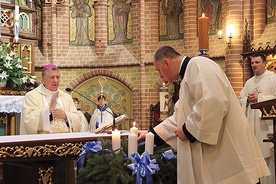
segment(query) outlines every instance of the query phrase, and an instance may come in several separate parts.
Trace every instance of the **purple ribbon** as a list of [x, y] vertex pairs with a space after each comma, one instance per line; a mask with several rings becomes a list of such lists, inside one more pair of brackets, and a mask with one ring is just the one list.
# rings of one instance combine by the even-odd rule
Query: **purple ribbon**
[[156, 163], [156, 160], [154, 159], [150, 160], [150, 156], [148, 152], [146, 150], [140, 157], [139, 153], [136, 152], [131, 154], [130, 160], [132, 161], [132, 164], [128, 164], [128, 166], [127, 167], [132, 170], [132, 175], [135, 175], [136, 173], [136, 184], [142, 184], [143, 178], [144, 177], [146, 176], [146, 183], [148, 184], [152, 184], [152, 176], [150, 176], [156, 173], [154, 172], [160, 170], [159, 165], [154, 163]]
[[177, 158], [174, 154], [172, 150], [169, 150], [165, 151], [163, 154], [162, 152], [163, 158], [164, 158], [168, 161], [169, 160], [176, 160]]
[[102, 146], [101, 142], [97, 141], [91, 141], [93, 142], [89, 142], [85, 144], [82, 148], [82, 152], [79, 156], [78, 160], [77, 161], [77, 171], [78, 171], [82, 168], [85, 161], [87, 151], [95, 152], [96, 153], [102, 150]]

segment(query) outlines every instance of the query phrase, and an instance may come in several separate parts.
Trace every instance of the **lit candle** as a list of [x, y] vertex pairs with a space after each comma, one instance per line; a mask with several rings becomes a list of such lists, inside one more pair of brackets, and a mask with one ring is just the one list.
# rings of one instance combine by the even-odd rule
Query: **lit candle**
[[128, 155], [129, 157], [132, 153], [137, 152], [138, 147], [137, 138], [138, 136], [134, 133], [130, 133], [128, 136]]
[[14, 18], [14, 39], [16, 43], [18, 42], [19, 38], [19, 5], [15, 5]]
[[168, 92], [168, 87], [165, 86], [165, 83], [163, 83], [163, 85], [159, 90], [159, 94], [160, 110], [160, 119], [163, 120], [167, 118], [168, 116], [168, 101], [169, 97]]
[[218, 31], [219, 39], [222, 39], [222, 30], [220, 30]]
[[121, 141], [120, 138], [121, 140], [120, 134], [120, 130], [119, 132], [116, 128], [113, 132], [112, 130], [112, 148], [114, 151], [121, 147]]
[[203, 12], [202, 17], [199, 17], [199, 22], [198, 26], [199, 32], [199, 50], [209, 50], [209, 45], [208, 24], [209, 18], [204, 16], [206, 15]]
[[153, 154], [154, 142], [154, 134], [150, 132], [146, 134], [146, 137], [145, 150], [146, 151], [150, 154]]
[[133, 122], [133, 126], [134, 127], [130, 128], [130, 134], [133, 133], [137, 135], [138, 135], [138, 128], [134, 125], [137, 123]]

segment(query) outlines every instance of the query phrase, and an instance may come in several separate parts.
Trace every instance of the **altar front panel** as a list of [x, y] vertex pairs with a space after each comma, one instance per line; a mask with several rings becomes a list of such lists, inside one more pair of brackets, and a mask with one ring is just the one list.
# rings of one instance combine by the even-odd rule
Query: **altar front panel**
[[[106, 138], [111, 139], [112, 135], [106, 133], [98, 134], [86, 132], [77, 132], [75, 133], [44, 134], [21, 135], [5, 136], [0, 136], [0, 162], [2, 162], [4, 166], [4, 182], [10, 182], [12, 178], [9, 177], [24, 177], [25, 181], [29, 183], [39, 183], [38, 180], [42, 180], [48, 178], [45, 183], [51, 183], [50, 180], [55, 181], [60, 178], [56, 176], [56, 169], [61, 169], [58, 171], [64, 173], [69, 172], [67, 166], [64, 166], [62, 171], [60, 164], [64, 164], [71, 160], [77, 160], [81, 152], [81, 149], [84, 144], [91, 141], [95, 141], [99, 138]], [[122, 138], [127, 136], [130, 133], [126, 132], [121, 134]]]

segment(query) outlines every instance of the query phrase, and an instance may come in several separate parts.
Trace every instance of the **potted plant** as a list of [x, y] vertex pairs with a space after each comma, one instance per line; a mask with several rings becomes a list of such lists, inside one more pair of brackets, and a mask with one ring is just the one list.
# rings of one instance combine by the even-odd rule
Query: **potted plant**
[[23, 72], [27, 69], [22, 66], [23, 59], [25, 58], [20, 58], [16, 56], [15, 55], [10, 48], [10, 44], [7, 44], [3, 43], [0, 47], [0, 81], [1, 85], [6, 84], [5, 88], [10, 88], [14, 90], [23, 90], [27, 89], [30, 85], [32, 85], [36, 83], [36, 76], [32, 76], [29, 74]]

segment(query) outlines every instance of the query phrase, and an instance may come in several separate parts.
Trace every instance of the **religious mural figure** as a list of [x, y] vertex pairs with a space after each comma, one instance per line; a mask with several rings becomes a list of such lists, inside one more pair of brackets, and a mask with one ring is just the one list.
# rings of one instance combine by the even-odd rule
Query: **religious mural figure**
[[127, 3], [126, 4], [127, 0], [114, 0], [114, 3], [112, 9], [113, 26], [114, 34], [115, 37], [113, 41], [112, 39], [112, 44], [117, 44], [124, 43], [128, 41], [127, 36], [127, 32], [128, 18], [130, 11], [131, 4]]
[[18, 4], [22, 6], [27, 6], [27, 4], [26, 0], [18, 0]]
[[275, 22], [276, 20], [276, 0], [267, 0], [266, 4], [267, 8], [267, 21], [268, 23]]
[[81, 1], [77, 4], [76, 0], [74, 0], [74, 4], [71, 6], [72, 14], [71, 12], [71, 17], [74, 19], [76, 19], [76, 36], [74, 41], [72, 41], [72, 44], [81, 45], [91, 45], [92, 43], [92, 42], [89, 37], [88, 24], [88, 20], [92, 15], [90, 6], [89, 6], [85, 0], [79, 0]]
[[166, 15], [166, 24], [167, 34], [166, 39], [177, 39], [181, 37], [181, 36], [179, 33], [179, 15], [183, 12], [182, 5], [183, 5], [181, 1], [182, 0], [163, 0], [162, 7], [163, 14]]
[[221, 11], [222, 4], [221, 4], [220, 0], [201, 0], [200, 3], [203, 14], [204, 12], [209, 18], [209, 33], [212, 34], [216, 34], [219, 29], [219, 23]]

